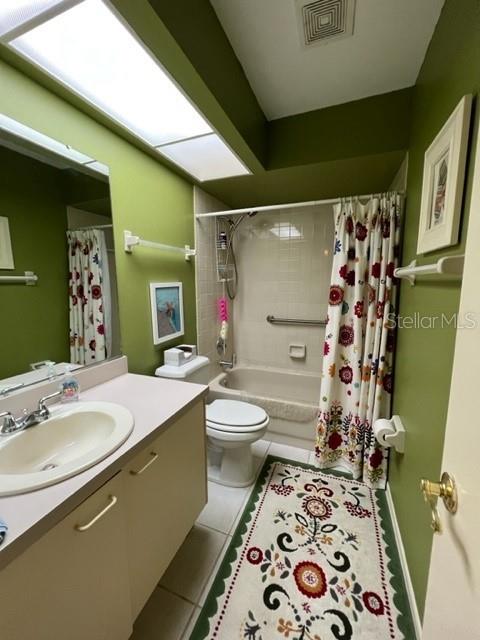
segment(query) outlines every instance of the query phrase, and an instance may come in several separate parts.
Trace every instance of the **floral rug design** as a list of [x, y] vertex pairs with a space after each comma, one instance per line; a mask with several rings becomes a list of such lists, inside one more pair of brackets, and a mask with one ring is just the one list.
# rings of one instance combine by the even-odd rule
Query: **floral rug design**
[[384, 491], [371, 489], [362, 483], [337, 474], [322, 472], [312, 466], [269, 456], [264, 465], [192, 634], [191, 640], [371, 640], [415, 640], [412, 623]]

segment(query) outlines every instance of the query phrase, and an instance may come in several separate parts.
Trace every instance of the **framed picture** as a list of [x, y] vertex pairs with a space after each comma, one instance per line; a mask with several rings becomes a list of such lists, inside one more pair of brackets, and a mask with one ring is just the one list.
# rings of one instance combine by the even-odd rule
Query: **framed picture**
[[175, 282], [173, 283], [150, 283], [150, 290], [153, 336], [154, 344], [156, 345], [184, 335], [183, 291], [181, 282]]
[[462, 99], [425, 153], [422, 193], [417, 253], [425, 253], [458, 243], [459, 225], [464, 184], [466, 159], [472, 99], [472, 95], [466, 95]]
[[9, 223], [8, 218], [2, 216], [0, 219], [0, 269], [15, 269], [9, 229]]

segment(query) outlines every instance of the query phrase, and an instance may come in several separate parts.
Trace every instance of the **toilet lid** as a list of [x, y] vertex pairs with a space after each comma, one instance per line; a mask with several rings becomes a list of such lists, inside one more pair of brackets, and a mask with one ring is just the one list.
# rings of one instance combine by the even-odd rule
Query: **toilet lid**
[[237, 427], [244, 427], [258, 425], [264, 422], [267, 418], [266, 412], [261, 408], [255, 405], [241, 401], [220, 399], [214, 401], [206, 407], [206, 417], [207, 421], [214, 424]]

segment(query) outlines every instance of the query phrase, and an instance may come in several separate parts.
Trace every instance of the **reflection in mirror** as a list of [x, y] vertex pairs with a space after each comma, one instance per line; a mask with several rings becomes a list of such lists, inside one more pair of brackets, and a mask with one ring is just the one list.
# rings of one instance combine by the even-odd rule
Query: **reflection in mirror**
[[0, 397], [17, 388], [62, 375], [69, 363], [74, 369], [120, 355], [120, 339], [116, 274], [108, 168], [91, 158], [0, 114]]

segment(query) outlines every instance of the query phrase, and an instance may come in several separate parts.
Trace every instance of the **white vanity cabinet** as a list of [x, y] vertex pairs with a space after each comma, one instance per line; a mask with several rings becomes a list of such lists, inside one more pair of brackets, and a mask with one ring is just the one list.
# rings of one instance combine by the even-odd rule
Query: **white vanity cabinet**
[[117, 474], [16, 559], [0, 571], [0, 639], [8, 640], [128, 640], [132, 629], [129, 587], [122, 474]]
[[[178, 415], [169, 425], [165, 426], [153, 441], [124, 464], [111, 479], [0, 571], [0, 640], [127, 640], [131, 635], [133, 622], [150, 596], [207, 501], [205, 410], [202, 396]], [[37, 498], [33, 491], [30, 495], [32, 502]]]
[[204, 402], [197, 402], [160, 435], [154, 442], [132, 460], [124, 469], [124, 480], [126, 503], [127, 535], [132, 613], [135, 620], [205, 504], [207, 499]]

